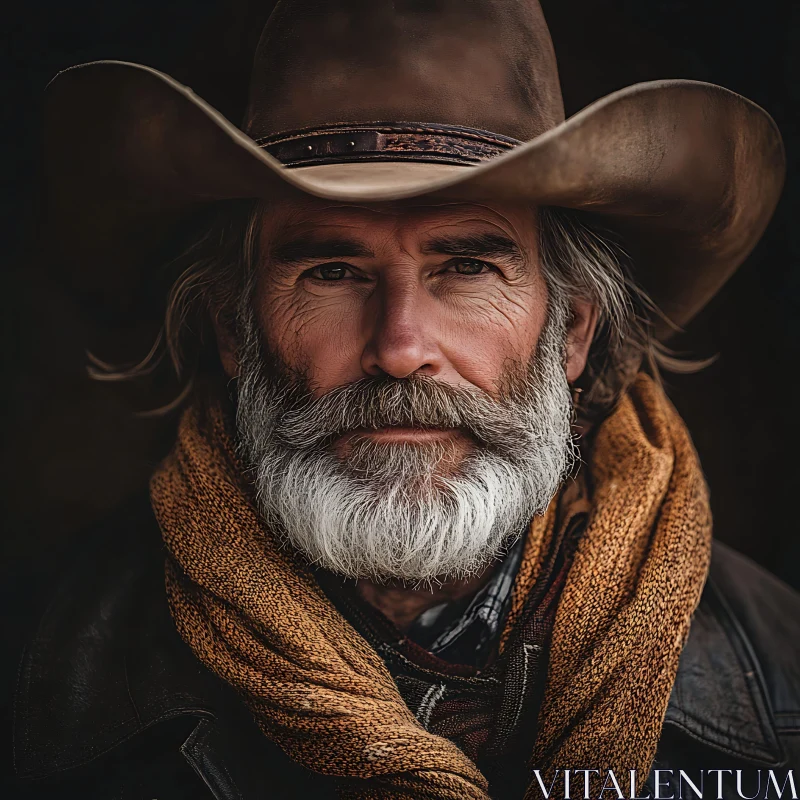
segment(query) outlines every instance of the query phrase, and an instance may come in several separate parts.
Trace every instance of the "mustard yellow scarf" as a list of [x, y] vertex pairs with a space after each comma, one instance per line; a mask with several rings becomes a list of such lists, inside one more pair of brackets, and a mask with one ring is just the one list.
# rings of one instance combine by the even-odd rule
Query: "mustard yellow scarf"
[[[166, 569], [166, 588], [175, 625], [201, 662], [240, 692], [264, 733], [297, 761], [317, 772], [356, 780], [343, 782], [344, 793], [359, 797], [452, 800], [488, 798], [486, 780], [465, 754], [449, 741], [426, 731], [406, 706], [381, 658], [335, 609], [302, 561], [276, 543], [247, 498], [221, 408], [190, 408], [182, 418], [177, 445], [151, 480], [151, 499], [170, 555]], [[642, 374], [597, 431], [588, 466], [592, 487], [592, 510], [566, 581], [556, 616], [546, 688], [531, 768], [581, 768], [649, 771], [681, 652], [707, 572], [710, 554], [711, 522], [705, 482], [686, 427], [657, 384]], [[536, 577], [540, 556], [553, 526], [555, 501], [545, 515], [532, 521], [508, 625], [513, 625]]]

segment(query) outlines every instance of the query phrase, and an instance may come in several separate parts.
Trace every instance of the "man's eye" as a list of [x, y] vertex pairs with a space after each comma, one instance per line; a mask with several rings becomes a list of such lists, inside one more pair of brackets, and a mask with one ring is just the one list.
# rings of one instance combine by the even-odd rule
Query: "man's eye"
[[350, 269], [346, 264], [334, 263], [317, 266], [307, 273], [310, 277], [325, 281], [338, 281], [348, 276]]
[[491, 265], [486, 262], [476, 259], [460, 259], [452, 261], [450, 265], [458, 274], [467, 275], [478, 275], [492, 270]]

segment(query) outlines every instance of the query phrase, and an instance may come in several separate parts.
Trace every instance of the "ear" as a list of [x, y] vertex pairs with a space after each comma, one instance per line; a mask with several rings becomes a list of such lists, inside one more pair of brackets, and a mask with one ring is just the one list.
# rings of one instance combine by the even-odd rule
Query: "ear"
[[566, 353], [566, 375], [568, 382], [572, 383], [578, 379], [585, 369], [589, 350], [593, 339], [598, 317], [596, 306], [591, 301], [577, 299], [572, 302], [572, 318], [567, 332]]
[[239, 368], [237, 353], [236, 338], [232, 330], [221, 321], [218, 311], [213, 311], [211, 316], [217, 345], [218, 352], [223, 369], [228, 378], [232, 379], [239, 376]]

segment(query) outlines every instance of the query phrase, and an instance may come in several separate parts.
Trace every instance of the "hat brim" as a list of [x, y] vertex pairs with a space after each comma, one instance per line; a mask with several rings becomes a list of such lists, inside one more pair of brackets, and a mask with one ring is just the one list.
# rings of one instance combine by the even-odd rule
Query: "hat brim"
[[[208, 202], [240, 198], [280, 199], [304, 194], [341, 202], [382, 202], [416, 198], [511, 201], [576, 209], [602, 216], [604, 225], [620, 235], [636, 266], [638, 280], [669, 319], [682, 326], [701, 309], [751, 252], [775, 210], [784, 179], [785, 157], [780, 134], [772, 118], [756, 104], [720, 86], [687, 80], [655, 81], [633, 85], [600, 99], [546, 133], [480, 165], [470, 167], [423, 163], [373, 162], [286, 168], [188, 88], [157, 70], [127, 62], [103, 61], [81, 65], [61, 73], [48, 86], [44, 136], [49, 194], [49, 226], [65, 259], [80, 265], [87, 280], [107, 280], [110, 292], [124, 285], [171, 223]], [[661, 323], [657, 333], [666, 336], [670, 327]]]

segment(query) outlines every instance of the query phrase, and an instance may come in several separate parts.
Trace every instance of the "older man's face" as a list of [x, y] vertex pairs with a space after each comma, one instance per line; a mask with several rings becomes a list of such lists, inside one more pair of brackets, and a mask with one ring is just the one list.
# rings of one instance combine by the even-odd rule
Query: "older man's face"
[[[495, 396], [508, 363], [527, 362], [533, 354], [547, 315], [547, 289], [540, 269], [535, 214], [530, 208], [517, 205], [452, 204], [379, 208], [310, 201], [277, 207], [266, 215], [261, 233], [262, 262], [255, 298], [257, 314], [269, 347], [287, 363], [303, 371], [318, 395], [367, 376], [403, 377], [425, 375], [455, 386], [478, 388]], [[459, 431], [433, 432], [402, 428], [370, 433], [377, 440], [412, 441], [435, 435], [458, 439]], [[582, 371], [586, 348], [574, 340], [567, 353], [567, 377], [572, 380]]]
[[538, 257], [535, 215], [529, 208], [462, 204], [368, 207], [310, 201], [274, 209], [264, 216], [256, 287], [236, 343], [220, 331], [220, 350], [227, 373], [239, 376], [238, 430], [265, 518], [277, 521], [287, 538], [312, 560], [346, 575], [426, 579], [475, 571], [546, 506], [571, 462], [569, 380], [582, 371], [592, 327], [591, 306], [565, 308], [564, 298], [550, 299]]

